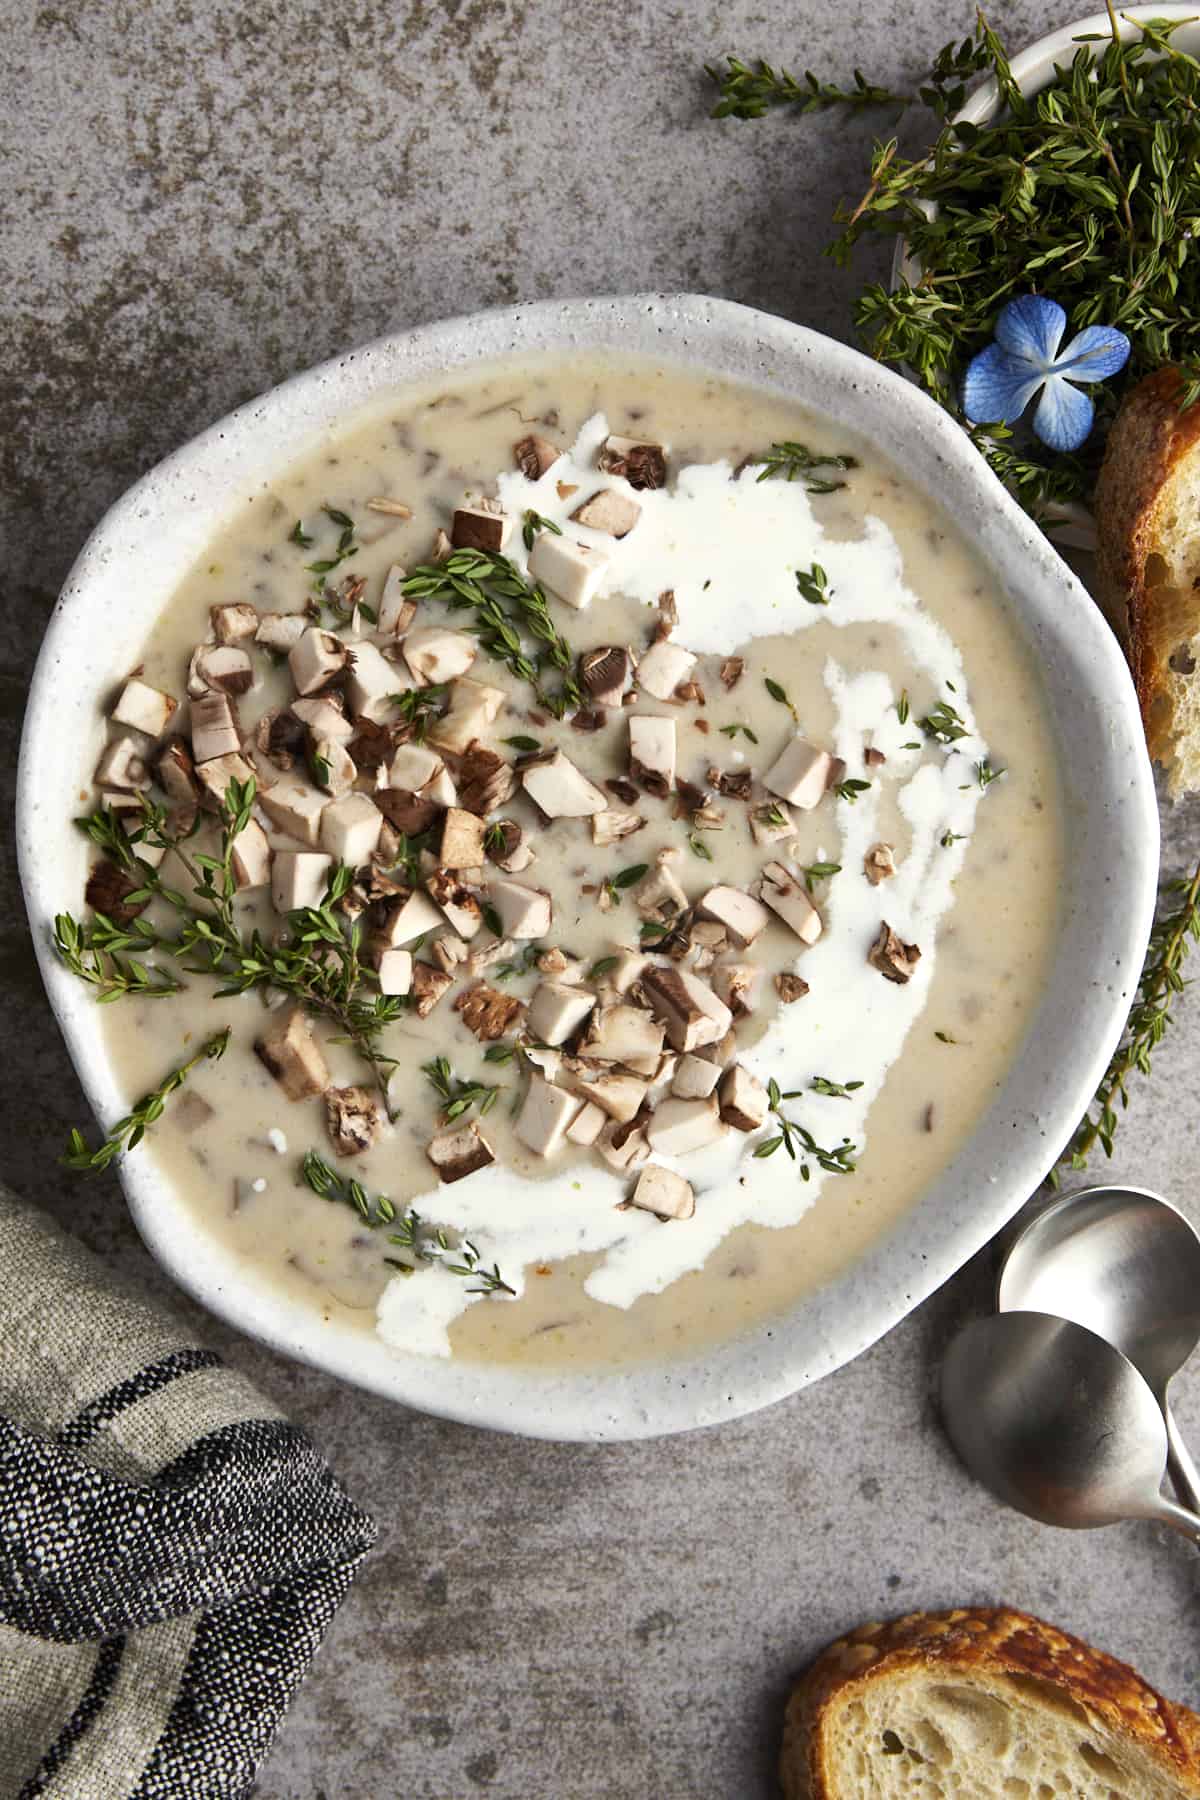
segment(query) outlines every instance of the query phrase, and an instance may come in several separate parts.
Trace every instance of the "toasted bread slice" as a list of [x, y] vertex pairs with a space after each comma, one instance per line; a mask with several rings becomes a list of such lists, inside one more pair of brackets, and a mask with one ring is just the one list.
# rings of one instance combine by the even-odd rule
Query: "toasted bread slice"
[[1200, 405], [1179, 411], [1182, 382], [1179, 372], [1168, 366], [1143, 379], [1127, 396], [1111, 429], [1095, 496], [1100, 604], [1120, 630], [1123, 624], [1151, 756], [1166, 768], [1173, 798], [1200, 787], [1200, 677], [1194, 673], [1200, 661]]
[[789, 1701], [781, 1760], [781, 1781], [786, 1800], [1016, 1800], [1064, 1796], [1082, 1800], [1200, 1800], [1200, 1717], [1159, 1697], [1131, 1668], [1031, 1616], [1006, 1609], [965, 1609], [939, 1614], [917, 1613], [886, 1624], [866, 1625], [827, 1649], [801, 1680]]

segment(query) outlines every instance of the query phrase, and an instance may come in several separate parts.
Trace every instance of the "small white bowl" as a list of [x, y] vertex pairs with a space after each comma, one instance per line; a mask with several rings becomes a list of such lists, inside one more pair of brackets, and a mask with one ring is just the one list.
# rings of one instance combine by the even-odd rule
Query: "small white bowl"
[[81, 553], [52, 616], [30, 691], [18, 779], [17, 834], [22, 882], [43, 980], [89, 1101], [100, 1120], [112, 1123], [127, 1107], [105, 1052], [98, 1006], [52, 953], [53, 915], [81, 907], [87, 845], [73, 825], [104, 735], [99, 699], [134, 662], [174, 587], [257, 481], [318, 442], [360, 407], [409, 381], [515, 352], [637, 351], [744, 381], [804, 403], [836, 427], [860, 432], [948, 511], [997, 578], [1047, 688], [1068, 795], [1069, 876], [1060, 949], [1026, 1045], [972, 1139], [906, 1217], [846, 1272], [775, 1320], [686, 1359], [606, 1370], [553, 1372], [400, 1356], [363, 1331], [327, 1322], [233, 1259], [140, 1151], [121, 1161], [121, 1175], [139, 1231], [167, 1271], [204, 1305], [273, 1348], [419, 1409], [481, 1425], [559, 1439], [627, 1439], [709, 1424], [759, 1408], [832, 1370], [871, 1344], [979, 1250], [1037, 1187], [1092, 1096], [1122, 1027], [1140, 969], [1154, 904], [1159, 826], [1133, 687], [1118, 647], [1082, 588], [946, 415], [899, 376], [819, 334], [724, 300], [650, 295], [529, 305], [482, 314], [387, 337], [297, 377], [217, 423], [142, 479], [106, 516]]

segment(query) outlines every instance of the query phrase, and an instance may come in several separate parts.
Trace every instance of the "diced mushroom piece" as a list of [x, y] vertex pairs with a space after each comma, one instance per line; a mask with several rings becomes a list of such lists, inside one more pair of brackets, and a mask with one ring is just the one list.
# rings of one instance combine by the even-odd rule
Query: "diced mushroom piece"
[[444, 817], [439, 856], [440, 866], [445, 869], [477, 868], [485, 861], [484, 840], [486, 828], [482, 819], [476, 814], [461, 808], [451, 806]]
[[348, 741], [355, 733], [355, 725], [345, 715], [339, 695], [330, 694], [294, 700], [290, 709], [291, 714], [305, 725], [313, 739], [325, 738]]
[[640, 1173], [637, 1183], [630, 1197], [630, 1205], [655, 1214], [663, 1220], [680, 1220], [692, 1217], [695, 1211], [695, 1196], [692, 1187], [681, 1175], [658, 1164], [648, 1163]]
[[428, 728], [429, 741], [439, 748], [458, 755], [466, 753], [474, 742], [483, 737], [489, 727], [497, 718], [507, 699], [504, 690], [461, 676], [451, 685], [449, 710]]
[[728, 1007], [735, 1018], [741, 1018], [755, 1011], [760, 1001], [764, 972], [756, 963], [741, 961], [716, 962], [711, 971], [710, 979], [713, 990]]
[[593, 1014], [582, 1054], [590, 1058], [635, 1066], [648, 1060], [650, 1073], [655, 1072], [662, 1050], [664, 1027], [647, 1010], [624, 1003], [600, 1006]]
[[514, 464], [529, 482], [537, 482], [564, 453], [552, 443], [538, 434], [530, 434], [513, 445]]
[[642, 976], [642, 990], [652, 1010], [665, 1023], [667, 1039], [682, 1054], [716, 1042], [731, 1030], [732, 1016], [730, 1011], [703, 981], [686, 971], [671, 967], [652, 966]]
[[809, 984], [802, 978], [787, 971], [775, 974], [774, 983], [781, 1004], [791, 1004], [807, 995], [810, 991]]
[[616, 489], [600, 489], [592, 495], [571, 514], [572, 521], [622, 540], [628, 534], [639, 520], [641, 509], [638, 503]]
[[92, 869], [87, 880], [84, 897], [87, 905], [110, 920], [118, 927], [125, 927], [138, 917], [148, 903], [145, 899], [141, 903], [127, 904], [128, 896], [137, 891], [137, 883], [122, 869], [106, 859], [97, 863]]
[[698, 1055], [717, 1064], [719, 1068], [723, 1068], [731, 1062], [736, 1054], [738, 1047], [735, 1032], [731, 1029], [712, 1043], [699, 1047], [697, 1051]]
[[451, 537], [453, 547], [495, 553], [503, 552], [511, 533], [512, 519], [500, 511], [493, 511], [485, 507], [465, 507], [454, 510]]
[[863, 865], [868, 881], [874, 886], [878, 886], [881, 882], [894, 876], [897, 871], [892, 845], [880, 842], [872, 846], [865, 855]]
[[386, 576], [377, 612], [378, 631], [382, 635], [399, 638], [406, 633], [416, 613], [416, 603], [404, 595], [404, 584], [407, 578], [406, 571], [399, 565], [391, 565]]
[[922, 955], [919, 947], [914, 944], [905, 944], [891, 926], [884, 922], [880, 926], [879, 933], [868, 954], [867, 960], [890, 981], [899, 984], [908, 983]]
[[316, 627], [308, 627], [289, 654], [289, 666], [294, 684], [299, 694], [309, 695], [326, 686], [346, 668], [349, 658], [347, 646], [336, 635]]
[[520, 1142], [540, 1157], [548, 1157], [562, 1148], [567, 1128], [581, 1109], [581, 1099], [561, 1088], [552, 1085], [539, 1074], [534, 1074], [531, 1078], [514, 1125], [515, 1134]]
[[599, 846], [608, 846], [641, 830], [646, 822], [643, 816], [635, 812], [611, 807], [592, 816], [592, 842]]
[[431, 954], [436, 965], [447, 974], [455, 974], [460, 964], [468, 959], [468, 943], [455, 934], [447, 932], [438, 937], [431, 945]]
[[218, 645], [200, 647], [193, 660], [194, 673], [207, 689], [215, 689], [233, 696], [245, 694], [255, 683], [254, 667], [248, 651], [236, 645]]
[[160, 756], [156, 765], [156, 772], [159, 783], [172, 802], [185, 805], [193, 804], [199, 795], [199, 785], [196, 779], [194, 762], [189, 750], [182, 740], [177, 739], [169, 743]]
[[415, 890], [404, 898], [390, 906], [376, 934], [376, 940], [382, 949], [397, 948], [442, 927], [444, 922], [441, 912], [424, 893]]
[[531, 760], [522, 766], [520, 773], [525, 791], [548, 819], [591, 816], [603, 812], [607, 806], [607, 798], [603, 791], [588, 779], [560, 749]]
[[569, 1142], [585, 1147], [590, 1147], [595, 1144], [607, 1122], [607, 1116], [603, 1109], [590, 1102], [585, 1102], [567, 1128], [566, 1137]]
[[516, 940], [534, 940], [549, 934], [553, 913], [550, 895], [542, 890], [511, 880], [495, 879], [488, 884], [488, 897], [500, 923], [500, 935]]
[[377, 848], [383, 821], [383, 816], [371, 797], [365, 794], [351, 793], [327, 805], [320, 819], [320, 842], [323, 848], [339, 862], [356, 869], [367, 863]]
[[228, 603], [210, 607], [210, 616], [217, 643], [221, 645], [239, 645], [256, 636], [260, 626], [260, 615], [255, 607], [247, 603]]
[[255, 642], [277, 655], [288, 655], [298, 644], [309, 626], [307, 615], [301, 612], [295, 613], [266, 612], [261, 616], [255, 635]]
[[312, 851], [277, 851], [274, 856], [271, 872], [272, 901], [277, 911], [285, 914], [301, 908], [319, 907], [323, 902], [333, 864], [329, 855]]
[[392, 695], [404, 684], [399, 680], [395, 666], [386, 659], [375, 645], [366, 641], [358, 641], [349, 647], [346, 692], [349, 709], [356, 720], [381, 721], [392, 711]]
[[448, 808], [454, 805], [457, 798], [457, 790], [448, 769], [443, 766], [420, 791], [421, 797], [429, 799], [441, 808]]
[[632, 656], [627, 649], [616, 646], [602, 646], [581, 654], [579, 661], [580, 682], [597, 705], [604, 707], [619, 707], [632, 685], [634, 665]]
[[768, 770], [763, 778], [766, 787], [781, 798], [805, 811], [814, 809], [827, 790], [836, 760], [827, 752], [815, 749], [799, 736], [795, 736]]
[[329, 1087], [325, 1092], [326, 1122], [329, 1138], [337, 1154], [343, 1157], [365, 1154], [376, 1143], [382, 1132], [384, 1121], [383, 1109], [377, 1097], [369, 1090], [361, 1086]]
[[426, 889], [452, 928], [465, 940], [473, 938], [481, 928], [483, 921], [479, 900], [452, 870], [436, 869], [426, 882]]
[[494, 1162], [495, 1154], [475, 1121], [437, 1134], [426, 1147], [427, 1158], [437, 1170], [441, 1181], [448, 1184], [462, 1179]]
[[667, 862], [659, 859], [632, 889], [632, 898], [637, 909], [643, 918], [669, 924], [687, 910], [688, 903], [686, 894], [672, 872]]
[[740, 679], [744, 669], [744, 659], [737, 657], [729, 657], [724, 660], [720, 666], [719, 675], [721, 682], [726, 689], [732, 689]]
[[145, 787], [149, 780], [148, 770], [137, 741], [127, 736], [121, 736], [111, 740], [105, 748], [96, 767], [94, 779], [99, 786], [131, 791]]
[[398, 832], [408, 836], [420, 836], [432, 826], [439, 810], [434, 801], [401, 789], [384, 789], [376, 791], [373, 798], [388, 824]]
[[642, 655], [637, 668], [637, 685], [657, 699], [670, 700], [675, 694], [677, 689], [688, 677], [697, 660], [692, 653], [664, 638], [657, 641]]
[[656, 716], [637, 714], [629, 717], [629, 773], [632, 778], [657, 797], [664, 798], [674, 785], [676, 766], [676, 728], [674, 720]]
[[722, 1137], [726, 1129], [720, 1117], [716, 1098], [711, 1096], [707, 1099], [695, 1100], [669, 1098], [662, 1103], [651, 1117], [645, 1131], [652, 1151], [671, 1156], [685, 1155], [706, 1147]]
[[206, 1124], [215, 1116], [216, 1109], [200, 1094], [194, 1089], [189, 1089], [175, 1104], [172, 1109], [172, 1124], [174, 1128], [189, 1133], [194, 1132]]
[[319, 840], [322, 815], [330, 803], [328, 797], [311, 784], [298, 776], [286, 776], [268, 789], [261, 791], [257, 797], [263, 811], [276, 826], [301, 842], [315, 847]]
[[197, 771], [198, 780], [205, 793], [219, 803], [223, 801], [231, 781], [246, 782], [253, 778], [254, 772], [250, 764], [239, 754], [234, 753], [207, 760], [199, 765]]
[[544, 586], [559, 599], [577, 610], [586, 609], [605, 578], [610, 560], [607, 551], [543, 531], [537, 538], [528, 561], [530, 579]]
[[465, 1025], [480, 1041], [495, 1042], [514, 1029], [525, 1009], [523, 1002], [483, 983], [479, 984], [459, 994], [454, 1001], [454, 1010], [460, 1014]]
[[453, 976], [429, 964], [421, 961], [413, 961], [411, 990], [416, 1016], [422, 1019], [428, 1016], [453, 984]]
[[413, 628], [408, 632], [403, 645], [404, 659], [418, 684], [442, 684], [465, 674], [476, 658], [476, 643], [469, 634], [449, 627], [433, 625]]
[[298, 761], [302, 761], [307, 754], [308, 728], [288, 709], [270, 709], [261, 716], [254, 729], [254, 750], [261, 771], [260, 759], [264, 759], [274, 768], [286, 773], [292, 771]]
[[437, 776], [444, 766], [440, 757], [423, 745], [407, 744], [398, 747], [388, 772], [388, 787], [414, 793], [418, 792]]
[[596, 1005], [596, 996], [590, 991], [555, 980], [545, 980], [538, 985], [529, 1008], [527, 1023], [530, 1033], [541, 1042], [553, 1046], [561, 1045], [581, 1026]]
[[126, 682], [110, 716], [113, 722], [139, 731], [152, 738], [160, 737], [179, 704], [172, 696], [157, 689], [133, 676]]
[[725, 885], [718, 885], [707, 892], [698, 904], [698, 910], [705, 918], [719, 922], [725, 929], [733, 943], [743, 948], [752, 944], [769, 923], [769, 914], [759, 901], [742, 889]]
[[354, 786], [358, 770], [343, 741], [331, 739], [320, 739], [314, 743], [311, 765], [312, 772], [317, 785], [332, 798], [340, 798], [350, 793]]
[[619, 953], [613, 967], [605, 972], [604, 980], [618, 993], [626, 993], [641, 979], [650, 962], [650, 958], [647, 954], [637, 951], [626, 950]]
[[764, 1122], [768, 1109], [767, 1091], [761, 1082], [741, 1064], [735, 1064], [722, 1075], [718, 1092], [720, 1118], [727, 1124], [740, 1132], [748, 1132], [758, 1129]]
[[229, 698], [223, 693], [210, 690], [192, 700], [190, 718], [193, 757], [197, 765], [221, 756], [238, 753], [241, 749], [241, 738], [235, 722]]
[[609, 1123], [595, 1141], [594, 1148], [606, 1163], [619, 1172], [639, 1167], [646, 1162], [649, 1152], [645, 1134], [641, 1127], [627, 1123]]
[[770, 862], [764, 867], [758, 889], [759, 898], [808, 945], [815, 943], [822, 933], [822, 923], [820, 914], [800, 882], [780, 862]]
[[242, 831], [233, 838], [231, 846], [231, 868], [238, 891], [256, 889], [268, 884], [271, 874], [271, 853], [266, 835], [255, 819], [249, 819]]
[[380, 992], [387, 996], [405, 996], [411, 991], [413, 960], [410, 952], [403, 949], [390, 949], [383, 952], [379, 960], [378, 971]]
[[666, 460], [664, 446], [658, 443], [641, 441], [619, 435], [611, 435], [605, 439], [598, 456], [598, 465], [603, 472], [626, 478], [632, 488], [641, 490], [662, 488], [666, 480]]
[[648, 1089], [648, 1083], [634, 1075], [614, 1072], [601, 1074], [591, 1079], [575, 1076], [568, 1077], [572, 1090], [581, 1098], [597, 1105], [611, 1118], [623, 1123], [633, 1120], [643, 1105]]
[[677, 1098], [692, 1100], [706, 1099], [715, 1091], [721, 1076], [721, 1070], [718, 1064], [692, 1054], [688, 1054], [678, 1058], [671, 1085], [671, 1094]]
[[320, 1047], [314, 1037], [311, 1024], [302, 1006], [296, 1005], [273, 1017], [267, 1028], [254, 1044], [255, 1052], [271, 1074], [280, 1084], [289, 1100], [300, 1101], [323, 1093], [330, 1085], [330, 1074]]
[[794, 836], [797, 829], [797, 823], [786, 805], [779, 800], [766, 805], [754, 808], [750, 815], [751, 832], [756, 843], [763, 847]]

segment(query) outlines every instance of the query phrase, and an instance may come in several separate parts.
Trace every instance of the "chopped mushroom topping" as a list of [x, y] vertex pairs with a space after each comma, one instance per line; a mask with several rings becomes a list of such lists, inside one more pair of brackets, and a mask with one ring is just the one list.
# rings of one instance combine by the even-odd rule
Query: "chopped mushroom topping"
[[445, 973], [454, 975], [458, 969], [459, 965], [468, 959], [469, 951], [467, 942], [453, 933], [444, 933], [435, 940], [431, 947], [431, 954], [436, 965]]
[[319, 840], [322, 847], [339, 862], [353, 868], [360, 868], [369, 861], [377, 847], [384, 817], [371, 797], [361, 793], [351, 793], [329, 803], [321, 815]]
[[897, 871], [892, 845], [880, 842], [872, 846], [864, 856], [863, 870], [872, 886], [878, 886], [881, 882], [894, 876]]
[[638, 714], [629, 717], [629, 775], [649, 792], [664, 799], [674, 785], [676, 768], [676, 729], [675, 720], [657, 716]]
[[718, 1064], [690, 1053], [680, 1057], [677, 1062], [671, 1084], [671, 1094], [678, 1098], [692, 1100], [706, 1099], [714, 1092], [721, 1077], [721, 1070]]
[[637, 1167], [645, 1163], [649, 1154], [645, 1134], [639, 1127], [628, 1122], [623, 1124], [609, 1124], [595, 1141], [594, 1147], [603, 1160], [616, 1170], [622, 1171]]
[[635, 833], [645, 826], [646, 821], [639, 813], [609, 807], [605, 811], [594, 814], [592, 818], [592, 842], [599, 846], [608, 846]]
[[832, 780], [839, 778], [835, 772], [843, 767], [829, 753], [815, 749], [800, 737], [795, 736], [763, 777], [767, 789], [804, 811], [815, 808], [826, 792]]
[[748, 947], [769, 924], [769, 915], [765, 907], [750, 894], [741, 889], [725, 885], [718, 885], [707, 892], [697, 905], [700, 914], [723, 925], [731, 940], [740, 947]]
[[726, 1128], [720, 1117], [716, 1097], [698, 1100], [669, 1098], [662, 1103], [650, 1119], [646, 1133], [651, 1150], [666, 1155], [684, 1155], [706, 1147], [723, 1136]]
[[135, 729], [153, 738], [159, 737], [176, 711], [179, 703], [172, 697], [135, 677], [127, 681], [110, 716], [115, 723]]
[[567, 1128], [582, 1108], [578, 1097], [550, 1084], [538, 1073], [531, 1076], [514, 1128], [518, 1140], [537, 1155], [545, 1157], [555, 1154], [563, 1145]]
[[514, 464], [529, 482], [540, 480], [564, 453], [547, 439], [537, 434], [530, 434], [513, 445]]
[[908, 983], [922, 954], [919, 947], [914, 944], [905, 944], [894, 930], [884, 921], [880, 926], [879, 933], [868, 954], [867, 960], [890, 981], [899, 984]]
[[632, 889], [632, 898], [639, 913], [646, 919], [669, 924], [687, 910], [687, 896], [671, 871], [667, 861], [660, 855], [655, 864]]
[[382, 721], [390, 714], [393, 702], [392, 698], [398, 687], [406, 685], [399, 680], [395, 666], [386, 659], [375, 645], [360, 640], [351, 647], [346, 682], [346, 693], [350, 710], [356, 720]]
[[306, 726], [312, 738], [324, 738], [348, 741], [355, 734], [355, 726], [345, 715], [341, 694], [330, 693], [310, 698], [298, 698], [292, 704], [289, 713]]
[[570, 516], [574, 522], [620, 539], [628, 535], [639, 520], [641, 509], [637, 503], [615, 489], [601, 489], [578, 507]]
[[566, 1130], [567, 1141], [585, 1147], [590, 1147], [594, 1145], [607, 1124], [607, 1116], [601, 1107], [586, 1101]]
[[386, 576], [378, 608], [378, 634], [381, 640], [402, 638], [407, 632], [416, 613], [416, 603], [404, 595], [404, 584], [407, 578], [406, 571], [399, 565], [391, 565]]
[[744, 670], [744, 659], [737, 657], [729, 657], [722, 662], [719, 673], [721, 682], [727, 689], [731, 689], [736, 685]]
[[398, 832], [410, 837], [420, 836], [433, 825], [439, 810], [435, 801], [401, 789], [382, 789], [373, 794], [374, 802], [386, 820]]
[[182, 740], [175, 739], [165, 748], [156, 765], [157, 778], [164, 791], [173, 803], [186, 805], [195, 802], [200, 793], [191, 752]]
[[452, 524], [451, 539], [453, 548], [463, 548], [498, 554], [504, 550], [512, 530], [512, 520], [505, 514], [477, 507], [455, 509]]
[[583, 1024], [596, 1005], [596, 996], [590, 991], [555, 980], [545, 980], [539, 984], [529, 1008], [527, 1023], [529, 1032], [539, 1041], [551, 1046], [561, 1045]]
[[231, 603], [213, 606], [210, 610], [210, 618], [217, 643], [221, 645], [238, 645], [256, 636], [260, 627], [260, 617], [256, 608], [247, 603]]
[[610, 1117], [621, 1123], [632, 1121], [640, 1111], [648, 1091], [648, 1082], [630, 1074], [615, 1072], [597, 1075], [569, 1074], [571, 1088], [578, 1096], [599, 1106]]
[[267, 885], [271, 872], [271, 853], [266, 834], [254, 819], [250, 819], [242, 830], [233, 838], [231, 846], [231, 867], [238, 891], [251, 890]]
[[137, 891], [137, 883], [113, 862], [102, 860], [93, 867], [88, 878], [84, 895], [86, 903], [119, 927], [128, 926], [143, 910], [149, 902], [145, 900], [131, 905], [127, 904], [127, 896]]
[[436, 869], [426, 882], [426, 888], [456, 933], [468, 940], [474, 937], [483, 926], [482, 910], [478, 899], [453, 870]]
[[235, 753], [214, 758], [200, 764], [197, 770], [198, 780], [205, 794], [219, 804], [224, 798], [231, 781], [246, 782], [252, 778], [254, 771], [241, 755]]
[[515, 777], [512, 766], [496, 753], [477, 743], [472, 743], [463, 756], [458, 767], [457, 798], [460, 806], [483, 817], [505, 803], [513, 792]]
[[255, 635], [255, 642], [277, 655], [287, 655], [294, 649], [310, 625], [305, 613], [288, 613], [268, 612], [261, 615]]
[[548, 819], [589, 816], [603, 812], [607, 806], [607, 799], [603, 791], [587, 778], [560, 749], [531, 758], [521, 765], [520, 776], [525, 791]]
[[608, 570], [609, 556], [604, 550], [543, 531], [537, 538], [528, 561], [530, 579], [541, 584], [562, 601], [579, 611], [585, 609], [597, 592]]
[[289, 710], [272, 709], [262, 715], [255, 728], [254, 743], [259, 756], [264, 757], [276, 768], [289, 773], [305, 755], [308, 741], [308, 728]]
[[808, 982], [793, 973], [781, 972], [775, 975], [774, 984], [781, 1003], [790, 1004], [806, 996], [810, 990]]
[[316, 783], [322, 791], [334, 798], [344, 797], [353, 789], [358, 773], [357, 768], [344, 743], [338, 740], [323, 738], [314, 743], [311, 766]]
[[750, 962], [720, 962], [713, 967], [710, 978], [713, 990], [728, 1007], [735, 1018], [741, 1018], [755, 1011], [759, 1000], [764, 974], [760, 966]]
[[438, 1172], [441, 1181], [448, 1184], [462, 1179], [494, 1162], [496, 1156], [476, 1122], [472, 1121], [436, 1135], [427, 1145], [426, 1155]]
[[190, 717], [193, 757], [197, 765], [224, 755], [235, 754], [241, 751], [241, 740], [229, 698], [219, 691], [208, 691], [192, 700]]
[[502, 936], [514, 939], [538, 939], [548, 934], [552, 921], [552, 904], [550, 895], [542, 890], [511, 880], [493, 879], [488, 886], [488, 896], [500, 922]]
[[313, 851], [281, 851], [275, 853], [271, 868], [272, 901], [277, 911], [285, 914], [301, 908], [317, 907], [322, 904], [333, 864], [329, 855]]
[[380, 991], [383, 995], [402, 996], [407, 995], [411, 991], [413, 960], [410, 952], [403, 949], [388, 949], [379, 958], [378, 971]]
[[637, 685], [657, 699], [668, 700], [674, 697], [681, 683], [685, 682], [697, 659], [692, 653], [666, 639], [659, 639], [643, 654], [637, 668]]
[[444, 816], [439, 856], [440, 866], [445, 869], [478, 868], [485, 859], [484, 842], [486, 829], [483, 820], [476, 814], [468, 810], [451, 806]]
[[618, 707], [632, 686], [634, 664], [632, 656], [627, 649], [615, 646], [605, 646], [586, 652], [579, 659], [580, 682], [599, 706]]
[[584, 1056], [598, 1060], [617, 1062], [636, 1068], [644, 1060], [650, 1061], [652, 1071], [656, 1068], [662, 1050], [664, 1026], [643, 1009], [623, 1003], [600, 1006], [593, 1014], [582, 1052]]
[[758, 889], [759, 898], [769, 907], [807, 944], [815, 943], [822, 933], [822, 923], [820, 915], [801, 883], [780, 862], [770, 862], [764, 867]]
[[321, 1050], [313, 1035], [311, 1024], [302, 1006], [296, 1005], [275, 1017], [254, 1044], [255, 1052], [268, 1070], [281, 1085], [288, 1099], [296, 1101], [311, 1098], [324, 1092], [330, 1086], [330, 1074]]
[[732, 1014], [707, 985], [689, 972], [671, 967], [652, 966], [642, 976], [642, 990], [652, 1010], [664, 1022], [668, 1039], [677, 1051], [688, 1052], [722, 1039], [730, 1030]]
[[308, 695], [326, 686], [346, 669], [349, 659], [349, 652], [345, 643], [334, 634], [315, 627], [308, 627], [289, 654], [289, 665], [294, 684], [299, 694]]
[[666, 459], [664, 447], [658, 443], [641, 441], [617, 435], [610, 435], [604, 441], [597, 458], [599, 468], [606, 473], [625, 478], [635, 490], [660, 489], [666, 482]]
[[482, 1041], [497, 1041], [514, 1028], [525, 1010], [524, 1003], [483, 983], [479, 984], [459, 994], [454, 1001], [454, 1010], [460, 1013], [466, 1026]]
[[417, 1017], [422, 1019], [428, 1016], [453, 983], [452, 976], [422, 961], [415, 961], [412, 970], [411, 992], [414, 1000], [414, 1010]]
[[254, 669], [248, 651], [235, 645], [212, 645], [198, 648], [193, 661], [194, 672], [197, 678], [206, 688], [219, 690], [233, 696], [245, 694], [255, 685]]
[[786, 805], [779, 800], [762, 807], [755, 807], [750, 814], [751, 833], [756, 843], [766, 846], [794, 836], [797, 829], [796, 821]]
[[399, 948], [443, 926], [444, 922], [441, 913], [428, 897], [419, 891], [413, 891], [404, 898], [388, 907], [376, 935], [376, 941], [380, 949]]
[[469, 634], [445, 626], [424, 626], [411, 629], [404, 640], [404, 659], [417, 682], [425, 684], [444, 684], [466, 673], [476, 659], [476, 644]]
[[494, 822], [485, 828], [485, 850], [487, 859], [506, 872], [512, 874], [520, 873], [536, 860], [534, 853], [526, 842], [521, 828], [515, 819], [505, 818]]
[[741, 1132], [748, 1132], [758, 1129], [766, 1118], [768, 1107], [767, 1091], [761, 1082], [743, 1066], [736, 1064], [725, 1071], [721, 1079], [718, 1093], [720, 1117], [728, 1125]]
[[360, 1086], [329, 1087], [325, 1094], [327, 1131], [337, 1155], [347, 1157], [364, 1154], [374, 1145], [382, 1132], [384, 1120], [380, 1103], [370, 1090]]
[[692, 1217], [695, 1211], [695, 1196], [691, 1185], [677, 1173], [657, 1164], [648, 1163], [643, 1169], [630, 1198], [631, 1205], [653, 1213], [663, 1220], [680, 1220]]

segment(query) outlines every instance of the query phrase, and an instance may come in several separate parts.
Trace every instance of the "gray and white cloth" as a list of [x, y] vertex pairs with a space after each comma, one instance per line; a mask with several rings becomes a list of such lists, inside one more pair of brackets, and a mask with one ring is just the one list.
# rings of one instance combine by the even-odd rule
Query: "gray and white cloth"
[[0, 1187], [0, 1800], [229, 1800], [246, 1795], [283, 1714], [374, 1536], [373, 1524], [345, 1495], [303, 1434], [182, 1324], [117, 1283], [99, 1262], [40, 1213]]

